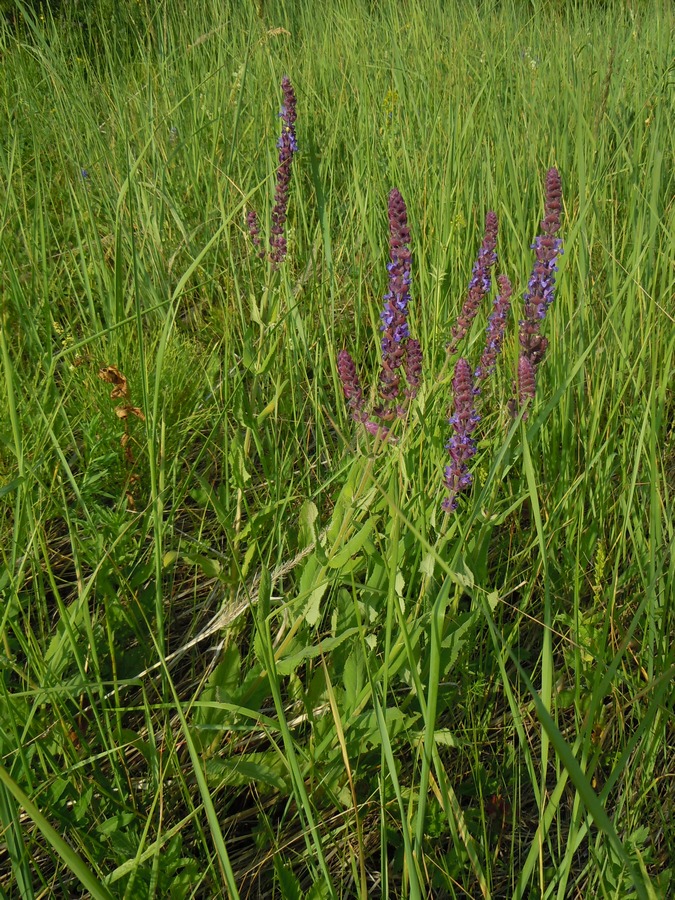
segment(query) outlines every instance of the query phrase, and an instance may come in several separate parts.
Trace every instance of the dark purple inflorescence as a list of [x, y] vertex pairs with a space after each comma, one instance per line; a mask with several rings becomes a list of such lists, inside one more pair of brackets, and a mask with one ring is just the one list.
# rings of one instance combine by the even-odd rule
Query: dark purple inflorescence
[[446, 446], [453, 462], [444, 469], [444, 484], [450, 495], [442, 502], [443, 509], [449, 513], [457, 508], [457, 498], [459, 493], [469, 488], [473, 479], [467, 465], [468, 461], [476, 454], [476, 444], [471, 436], [480, 419], [474, 405], [475, 392], [470, 365], [463, 357], [456, 362], [453, 383], [454, 410], [449, 422], [453, 428], [454, 434]]
[[418, 340], [413, 339], [409, 339], [407, 343], [404, 367], [407, 384], [405, 395], [408, 400], [413, 400], [417, 395], [421, 380], [423, 358], [420, 344]]
[[405, 365], [409, 332], [407, 319], [410, 296], [411, 270], [410, 234], [407, 222], [407, 210], [401, 194], [396, 188], [389, 195], [388, 210], [390, 241], [390, 261], [387, 266], [389, 277], [389, 289], [384, 298], [384, 308], [381, 314], [383, 335], [381, 340], [382, 366], [380, 377], [380, 393], [385, 405], [376, 413], [383, 418], [391, 418], [394, 414], [394, 408], [401, 389], [401, 378], [398, 370]]
[[279, 152], [279, 162], [275, 192], [275, 200], [271, 215], [270, 258], [273, 267], [277, 269], [286, 257], [287, 245], [284, 229], [287, 217], [288, 195], [291, 177], [292, 159], [298, 148], [295, 135], [296, 107], [296, 98], [290, 79], [286, 75], [282, 80], [283, 104], [279, 115], [282, 121], [282, 130], [277, 145]]
[[518, 381], [517, 385], [519, 402], [521, 408], [534, 399], [535, 393], [535, 371], [533, 366], [525, 355], [521, 354], [518, 363]]
[[260, 229], [257, 214], [254, 209], [249, 209], [246, 216], [247, 225], [252, 242], [256, 248], [257, 254], [261, 259], [265, 257], [265, 252], [262, 246], [262, 242], [260, 236]]
[[[537, 371], [546, 353], [548, 341], [541, 333], [541, 325], [555, 294], [555, 274], [558, 270], [557, 261], [562, 252], [562, 241], [556, 235], [560, 229], [560, 212], [562, 208], [562, 190], [558, 169], [549, 169], [546, 175], [544, 214], [541, 224], [542, 233], [536, 237], [532, 245], [535, 255], [535, 261], [525, 295], [525, 316], [520, 322], [520, 358], [518, 362], [518, 382], [515, 386], [518, 393], [518, 403], [522, 406], [534, 399]], [[508, 404], [512, 414], [516, 415], [519, 409], [514, 399]]]
[[354, 418], [370, 433], [394, 440], [382, 422], [405, 416], [410, 402], [416, 398], [421, 384], [423, 359], [420, 341], [410, 338], [408, 322], [408, 307], [410, 300], [411, 268], [410, 234], [405, 203], [399, 191], [395, 188], [389, 193], [388, 206], [390, 260], [388, 264], [388, 290], [384, 298], [384, 306], [381, 316], [381, 339], [382, 365], [379, 378], [379, 393], [383, 402], [372, 410], [372, 415], [381, 422], [370, 422], [369, 415], [364, 409], [363, 395], [359, 386], [353, 361], [345, 349], [338, 354], [338, 369], [343, 388]]
[[528, 360], [533, 380], [548, 348], [548, 341], [540, 332], [542, 322], [550, 305], [553, 301], [555, 288], [555, 273], [557, 269], [557, 259], [563, 253], [562, 242], [556, 235], [560, 227], [561, 199], [561, 183], [558, 171], [552, 167], [546, 174], [545, 195], [545, 216], [541, 223], [542, 232], [535, 240], [531, 248], [535, 250], [535, 262], [524, 298], [524, 317], [520, 322], [520, 335], [521, 355]]
[[352, 412], [353, 417], [359, 421], [361, 421], [363, 417], [364, 398], [353, 359], [347, 350], [344, 349], [338, 352], [337, 363], [338, 373], [342, 384], [344, 393]]
[[493, 304], [493, 311], [489, 317], [486, 332], [486, 344], [479, 365], [474, 374], [478, 383], [482, 382], [494, 371], [498, 355], [501, 351], [504, 338], [504, 334], [511, 303], [512, 287], [507, 275], [499, 275], [497, 280], [500, 291]]
[[456, 323], [451, 332], [452, 338], [448, 348], [450, 355], [455, 353], [461, 340], [465, 337], [480, 306], [481, 301], [489, 292], [491, 285], [490, 271], [497, 261], [496, 246], [498, 227], [498, 220], [496, 214], [490, 210], [486, 216], [484, 239], [474, 266], [466, 300]]

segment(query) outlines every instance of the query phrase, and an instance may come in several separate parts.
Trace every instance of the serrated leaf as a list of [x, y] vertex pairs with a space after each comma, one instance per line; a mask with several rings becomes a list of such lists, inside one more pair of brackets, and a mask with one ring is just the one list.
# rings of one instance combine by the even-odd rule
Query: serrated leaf
[[474, 587], [474, 577], [472, 572], [463, 559], [459, 561], [457, 568], [449, 573], [449, 576], [454, 583], [469, 591]]
[[274, 854], [274, 868], [277, 882], [280, 889], [280, 896], [289, 900], [302, 900], [303, 894], [299, 881], [290, 868], [284, 864], [278, 854]]

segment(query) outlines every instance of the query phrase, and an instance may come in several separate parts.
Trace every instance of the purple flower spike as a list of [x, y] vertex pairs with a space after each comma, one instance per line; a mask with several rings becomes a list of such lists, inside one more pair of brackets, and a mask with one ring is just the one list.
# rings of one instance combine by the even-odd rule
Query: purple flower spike
[[397, 370], [405, 364], [409, 342], [409, 329], [407, 319], [410, 297], [411, 269], [410, 234], [407, 221], [407, 209], [398, 189], [393, 189], [389, 196], [388, 210], [390, 238], [389, 289], [384, 298], [385, 302], [381, 315], [383, 336], [381, 341], [382, 357], [382, 368], [380, 376], [380, 393], [385, 405], [375, 412], [382, 418], [391, 418], [395, 414], [393, 410], [400, 391], [401, 379]]
[[262, 248], [262, 242], [260, 236], [260, 229], [257, 214], [255, 210], [251, 209], [247, 212], [246, 219], [247, 225], [252, 242], [258, 251], [257, 254], [260, 258], [264, 258], [265, 254], [264, 250]]
[[275, 192], [275, 200], [271, 215], [272, 222], [270, 240], [270, 260], [275, 270], [284, 260], [287, 253], [287, 242], [284, 232], [287, 215], [288, 199], [293, 155], [298, 150], [294, 125], [297, 117], [295, 93], [289, 78], [285, 75], [281, 84], [283, 96], [283, 103], [279, 115], [282, 121], [282, 130], [277, 145], [279, 152], [279, 162]]
[[540, 333], [541, 325], [547, 310], [554, 298], [556, 265], [557, 259], [562, 253], [562, 241], [555, 236], [560, 227], [561, 197], [561, 183], [557, 169], [553, 168], [547, 172], [545, 190], [545, 216], [541, 223], [542, 233], [535, 240], [531, 248], [535, 250], [535, 263], [524, 298], [524, 318], [520, 323], [520, 344], [535, 373], [545, 354], [549, 342]]
[[[536, 387], [536, 382], [535, 369], [526, 355], [520, 354], [518, 365], [518, 391], [519, 403], [521, 408], [529, 403], [534, 399]], [[527, 412], [523, 417], [527, 418]]]
[[[559, 256], [563, 253], [562, 242], [556, 235], [560, 227], [560, 218], [562, 203], [561, 181], [557, 169], [551, 167], [546, 174], [545, 189], [545, 215], [541, 223], [542, 232], [535, 240], [531, 247], [535, 250], [535, 262], [524, 298], [524, 317], [520, 322], [519, 340], [521, 347], [521, 354], [518, 365], [518, 380], [513, 389], [517, 391], [520, 407], [534, 398], [537, 369], [544, 358], [549, 342], [541, 333], [541, 327], [548, 308], [554, 299], [556, 263]], [[509, 403], [509, 411], [515, 416], [519, 407], [513, 398]]]
[[404, 366], [408, 386], [404, 394], [408, 400], [413, 400], [417, 395], [421, 379], [423, 360], [422, 352], [419, 341], [414, 339], [410, 339], [407, 344], [407, 351]]
[[448, 347], [448, 352], [453, 355], [457, 350], [459, 343], [466, 335], [476, 314], [483, 298], [489, 292], [491, 285], [490, 271], [497, 261], [496, 246], [498, 227], [498, 220], [496, 214], [491, 211], [487, 213], [484, 239], [474, 266], [466, 300], [457, 321], [452, 330], [452, 339]]
[[449, 421], [455, 433], [446, 446], [453, 462], [444, 469], [444, 484], [450, 495], [443, 501], [442, 507], [447, 513], [457, 509], [457, 498], [459, 493], [469, 488], [474, 478], [468, 469], [467, 463], [475, 455], [476, 445], [471, 436], [480, 419], [474, 407], [475, 391], [469, 362], [460, 357], [455, 367], [453, 382], [454, 412]]
[[499, 288], [499, 293], [493, 304], [493, 311], [488, 319], [486, 344], [479, 365], [474, 374], [478, 382], [484, 381], [494, 370], [497, 357], [501, 351], [503, 342], [505, 329], [511, 304], [512, 286], [507, 276], [501, 274], [497, 280]]
[[381, 340], [382, 360], [379, 378], [379, 392], [382, 402], [371, 410], [365, 410], [363, 394], [359, 385], [353, 361], [345, 349], [338, 354], [338, 369], [345, 395], [352, 409], [352, 417], [362, 424], [367, 432], [393, 443], [397, 441], [384, 423], [399, 418], [406, 419], [411, 401], [417, 396], [421, 382], [423, 358], [419, 340], [411, 339], [407, 318], [410, 299], [411, 267], [410, 234], [405, 203], [399, 191], [394, 189], [389, 194], [388, 207], [390, 260], [387, 266], [389, 278], [381, 319]]
[[364, 420], [363, 414], [364, 398], [356, 370], [354, 362], [349, 352], [344, 349], [338, 352], [337, 363], [338, 372], [343, 388], [344, 394], [352, 410], [353, 417], [358, 421]]

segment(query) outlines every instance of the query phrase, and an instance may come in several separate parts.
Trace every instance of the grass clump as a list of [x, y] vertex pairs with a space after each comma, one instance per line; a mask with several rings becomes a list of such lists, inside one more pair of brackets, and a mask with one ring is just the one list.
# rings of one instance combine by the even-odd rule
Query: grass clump
[[[0, 84], [0, 355], [4, 390], [0, 394], [0, 891], [12, 898], [42, 895], [110, 897], [327, 896], [390, 897], [657, 897], [672, 894], [673, 528], [673, 234], [673, 15], [669, 5], [459, 4], [329, 3], [319, 22], [311, 5], [98, 3], [21, 7], [0, 26], [4, 76]], [[552, 170], [562, 178], [561, 230], [551, 228], [552, 188], [541, 177]], [[470, 270], [488, 213], [498, 221]], [[553, 264], [558, 265], [555, 302], [549, 302]]]

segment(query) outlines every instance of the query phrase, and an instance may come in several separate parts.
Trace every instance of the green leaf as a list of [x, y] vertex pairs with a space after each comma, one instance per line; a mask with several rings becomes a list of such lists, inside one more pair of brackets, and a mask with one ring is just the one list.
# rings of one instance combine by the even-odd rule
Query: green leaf
[[284, 864], [278, 854], [274, 854], [274, 868], [277, 882], [280, 889], [280, 896], [289, 900], [302, 900], [303, 894], [299, 881], [290, 868]]
[[315, 526], [319, 516], [318, 509], [315, 503], [310, 500], [306, 500], [302, 505], [299, 517], [299, 534], [298, 549], [303, 549], [311, 545], [316, 542], [317, 538], [316, 530]]
[[328, 653], [337, 647], [354, 634], [358, 632], [358, 627], [352, 627], [338, 636], [323, 640], [317, 645], [312, 645], [305, 647], [300, 651], [289, 656], [283, 657], [277, 661], [276, 667], [279, 675], [287, 675], [294, 671], [303, 661], [314, 658], [323, 653]]
[[251, 784], [258, 785], [264, 785], [274, 790], [288, 792], [289, 785], [280, 772], [283, 765], [277, 753], [252, 753], [228, 759], [209, 759], [206, 763], [206, 775], [209, 784], [219, 789], [226, 785], [241, 787]]
[[339, 552], [333, 555], [329, 555], [328, 564], [331, 568], [340, 568], [346, 564], [352, 557], [356, 555], [359, 551], [368, 541], [373, 529], [373, 520], [369, 519], [362, 527], [344, 546]]

